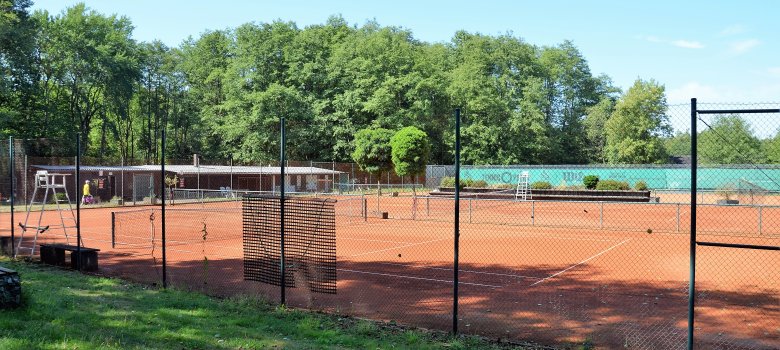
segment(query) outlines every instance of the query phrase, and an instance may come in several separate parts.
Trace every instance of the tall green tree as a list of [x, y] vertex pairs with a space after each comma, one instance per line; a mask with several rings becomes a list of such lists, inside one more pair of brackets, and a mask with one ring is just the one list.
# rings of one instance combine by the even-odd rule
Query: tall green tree
[[390, 140], [392, 162], [394, 166], [395, 173], [400, 176], [415, 176], [424, 173], [430, 154], [430, 144], [428, 136], [425, 132], [413, 126], [409, 126], [399, 130], [394, 134]]
[[382, 172], [388, 171], [392, 169], [392, 150], [390, 141], [395, 132], [389, 129], [374, 127], [360, 130], [356, 133], [354, 139], [354, 150], [352, 153], [352, 159], [362, 170], [367, 172], [376, 176], [379, 187]]
[[605, 127], [615, 108], [615, 101], [608, 97], [604, 97], [599, 103], [587, 109], [587, 114], [582, 122], [585, 129], [585, 136], [587, 140], [587, 150], [589, 154], [589, 160], [593, 162], [604, 163], [606, 162], [605, 154], [606, 140]]
[[224, 141], [224, 151], [233, 151], [229, 156], [241, 162], [248, 163], [265, 162], [277, 160], [280, 143], [279, 121], [282, 116], [286, 119], [287, 140], [289, 140], [288, 155], [289, 159], [312, 159], [311, 155], [317, 151], [311, 147], [311, 141], [315, 136], [310, 134], [310, 125], [313, 119], [310, 106], [296, 89], [272, 83], [267, 89], [247, 95], [247, 104], [252, 108], [245, 114], [230, 114], [225, 117], [225, 123], [217, 127], [216, 131]]
[[718, 115], [700, 134], [698, 140], [699, 161], [703, 164], [753, 164], [766, 162], [766, 156], [762, 149], [760, 140], [755, 136], [747, 121], [737, 115]]
[[691, 136], [689, 131], [684, 132], [678, 132], [673, 136], [669, 138], [664, 138], [664, 148], [666, 149], [666, 153], [672, 156], [682, 156], [691, 154]]
[[664, 163], [668, 160], [663, 144], [662, 137], [667, 136], [672, 131], [668, 121], [666, 98], [664, 94], [664, 87], [653, 80], [645, 81], [638, 79], [621, 99], [617, 102], [614, 112], [606, 124], [606, 143], [605, 152], [606, 160], [611, 163], [645, 164]]
[[[181, 61], [178, 67], [185, 79], [189, 97], [194, 103], [194, 109], [200, 120], [200, 126], [204, 129], [201, 143], [212, 145], [223, 145], [224, 141], [219, 129], [225, 125], [228, 112], [225, 107], [227, 84], [227, 76], [228, 67], [233, 57], [233, 36], [229, 31], [211, 31], [203, 33], [198, 39], [189, 38], [181, 46]], [[221, 147], [205, 147], [200, 151], [208, 157], [217, 158], [228, 158], [232, 150], [227, 150]]]
[[[428, 136], [425, 132], [413, 126], [409, 126], [401, 129], [394, 134], [390, 140], [392, 160], [396, 174], [402, 177], [407, 176], [414, 177], [424, 172], [427, 165], [430, 154], [430, 144]], [[417, 211], [416, 181], [413, 181], [413, 200], [412, 213], [414, 219]]]
[[28, 9], [33, 3], [29, 0], [0, 0], [0, 135], [13, 134], [18, 137], [28, 137], [34, 135], [36, 130], [41, 126], [37, 105], [39, 92], [36, 83], [39, 72], [35, 63], [36, 35], [37, 27], [36, 23], [30, 16]]
[[121, 89], [130, 89], [138, 74], [137, 63], [136, 42], [131, 38], [132, 26], [128, 18], [114, 15], [106, 16], [87, 8], [81, 3], [65, 10], [62, 14], [51, 17], [46, 12], [36, 13], [38, 20], [46, 23], [42, 27], [42, 35], [41, 49], [45, 54], [41, 56], [45, 84], [43, 88], [48, 90], [49, 98], [49, 110], [55, 103], [56, 112], [63, 112], [71, 122], [70, 132], [81, 131], [85, 150], [89, 152], [91, 146], [89, 140], [93, 125], [107, 109], [108, 96]]
[[587, 141], [583, 118], [587, 113], [587, 108], [597, 104], [602, 97], [599, 93], [600, 84], [606, 83], [592, 76], [587, 61], [571, 41], [565, 41], [561, 44], [556, 46], [543, 48], [539, 58], [546, 95], [546, 99], [543, 110], [547, 120], [551, 127], [553, 141], [555, 145], [551, 161], [561, 163], [575, 164], [587, 162], [589, 158], [587, 152]]
[[763, 141], [763, 149], [769, 163], [776, 164], [780, 164], [780, 130], [775, 135], [775, 136], [769, 139]]

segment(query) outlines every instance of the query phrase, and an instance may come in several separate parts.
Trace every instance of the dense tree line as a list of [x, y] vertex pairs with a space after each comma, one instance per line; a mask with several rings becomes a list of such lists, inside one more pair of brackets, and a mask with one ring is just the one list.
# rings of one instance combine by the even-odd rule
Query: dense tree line
[[[664, 163], [669, 155], [684, 151], [678, 135], [671, 134], [663, 85], [640, 79], [624, 94], [605, 76], [593, 76], [585, 58], [571, 41], [552, 46], [535, 46], [513, 35], [491, 36], [460, 31], [448, 43], [428, 43], [417, 40], [409, 30], [370, 23], [352, 26], [339, 17], [331, 17], [323, 24], [299, 28], [293, 22], [248, 23], [233, 29], [205, 32], [171, 48], [160, 42], [136, 42], [132, 37], [133, 26], [126, 17], [96, 13], [81, 4], [55, 15], [42, 11], [29, 13], [30, 0], [0, 0], [0, 93], [0, 133], [21, 138], [68, 138], [81, 131], [87, 155], [151, 162], [159, 157], [161, 130], [166, 129], [170, 158], [185, 158], [196, 152], [208, 159], [233, 159], [239, 162], [268, 162], [278, 157], [280, 115], [288, 119], [289, 159], [351, 161], [355, 135], [365, 129], [399, 130], [414, 125], [430, 137], [430, 163], [451, 163], [454, 139], [452, 111], [455, 106], [463, 108], [463, 159], [465, 164]], [[744, 147], [755, 147], [761, 155], [750, 160], [780, 161], [779, 142], [751, 140]], [[724, 154], [720, 159], [730, 161], [735, 159]]]

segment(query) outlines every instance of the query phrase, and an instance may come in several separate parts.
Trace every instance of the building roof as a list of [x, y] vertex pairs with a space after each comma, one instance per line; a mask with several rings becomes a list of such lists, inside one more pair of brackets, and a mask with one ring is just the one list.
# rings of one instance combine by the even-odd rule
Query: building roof
[[[184, 175], [193, 175], [197, 174], [208, 175], [251, 174], [276, 175], [280, 175], [281, 171], [281, 167], [263, 166], [231, 166], [209, 165], [193, 166], [195, 165], [166, 165], [165, 169], [167, 173], [174, 173]], [[157, 172], [161, 170], [161, 165], [141, 165], [137, 166], [81, 166], [80, 169], [85, 172], [96, 172], [100, 171], [109, 172]], [[343, 173], [343, 172], [315, 167], [288, 167], [285, 167], [285, 173], [289, 175], [335, 175]], [[69, 165], [33, 165], [31, 166], [42, 170], [53, 171], [62, 171], [73, 172], [76, 166]]]

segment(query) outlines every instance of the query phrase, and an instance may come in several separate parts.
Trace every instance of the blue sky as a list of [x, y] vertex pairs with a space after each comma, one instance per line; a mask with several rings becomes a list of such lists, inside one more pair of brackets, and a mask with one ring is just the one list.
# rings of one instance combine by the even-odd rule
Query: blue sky
[[[177, 46], [190, 35], [196, 37], [205, 30], [232, 28], [247, 22], [269, 22], [277, 19], [293, 21], [301, 27], [324, 22], [330, 15], [340, 15], [352, 24], [360, 25], [371, 19], [383, 24], [409, 28], [417, 39], [430, 42], [448, 42], [459, 29], [486, 34], [511, 33], [534, 45], [553, 45], [568, 39], [573, 41], [587, 59], [594, 74], [606, 73], [625, 91], [638, 77], [655, 80], [665, 85], [669, 104], [687, 103], [692, 96], [703, 102], [780, 102], [780, 1], [735, 1], [629, 1], [553, 1], [453, 1], [361, 1], [339, 0], [311, 1], [254, 1], [224, 0], [220, 1], [140, 0], [85, 0], [86, 6], [105, 14], [117, 14], [129, 17], [135, 26], [134, 38], [143, 41], [158, 39], [171, 46]], [[34, 0], [33, 10], [44, 9], [55, 15], [79, 0]]]

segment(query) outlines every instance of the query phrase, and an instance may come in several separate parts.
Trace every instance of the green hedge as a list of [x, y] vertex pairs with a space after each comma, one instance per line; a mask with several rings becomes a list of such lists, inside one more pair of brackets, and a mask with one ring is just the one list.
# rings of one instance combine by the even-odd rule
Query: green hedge
[[599, 177], [596, 175], [588, 175], [583, 178], [583, 182], [584, 186], [588, 189], [594, 189], [596, 188], [598, 183], [599, 183]]
[[607, 179], [607, 180], [600, 180], [596, 186], [596, 190], [629, 190], [630, 188], [629, 184], [626, 182], [614, 180]]
[[533, 189], [552, 189], [553, 187], [549, 182], [545, 181], [538, 181], [531, 183], [530, 188]]
[[[485, 188], [489, 187], [486, 181], [482, 180], [474, 180], [470, 178], [465, 179], [460, 179], [460, 188], [468, 187], [481, 188]], [[440, 183], [440, 187], [454, 187], [455, 183], [455, 177], [443, 177]]]

